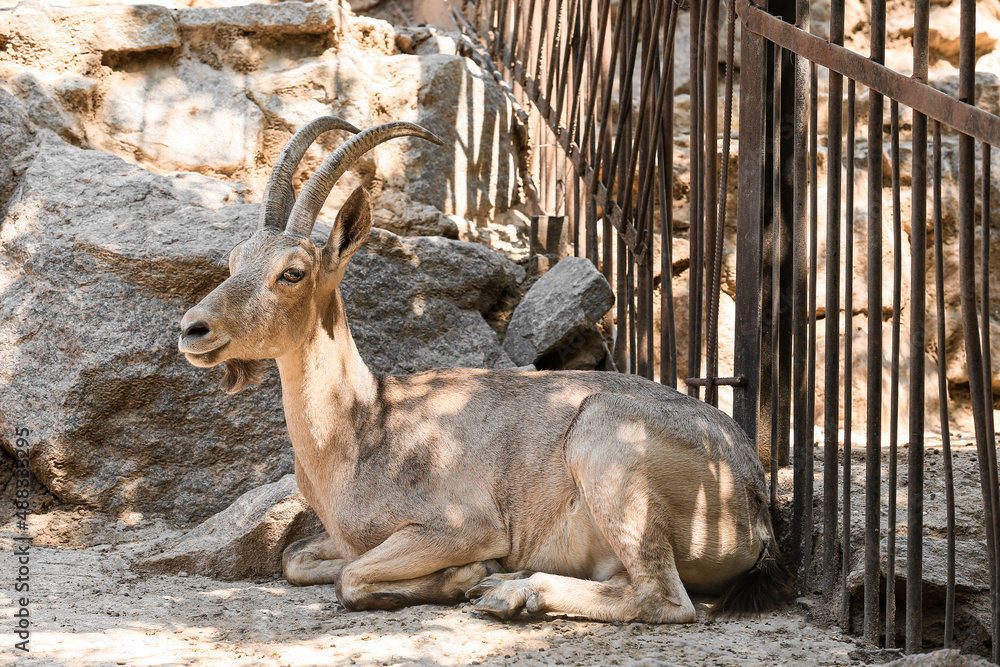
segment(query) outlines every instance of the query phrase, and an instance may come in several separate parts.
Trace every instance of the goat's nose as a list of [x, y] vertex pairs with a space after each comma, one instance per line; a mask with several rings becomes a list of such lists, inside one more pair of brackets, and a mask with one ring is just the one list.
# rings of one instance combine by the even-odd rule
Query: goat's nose
[[182, 337], [202, 337], [207, 336], [210, 332], [209, 324], [201, 320], [196, 320], [182, 329]]

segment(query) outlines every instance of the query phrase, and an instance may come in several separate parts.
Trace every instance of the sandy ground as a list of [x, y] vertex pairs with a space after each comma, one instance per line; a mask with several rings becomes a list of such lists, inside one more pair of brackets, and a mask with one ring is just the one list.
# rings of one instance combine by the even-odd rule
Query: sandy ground
[[[816, 619], [830, 617], [823, 597], [803, 598], [756, 621], [712, 623], [704, 619], [708, 601], [697, 601], [699, 622], [680, 626], [598, 623], [557, 616], [503, 622], [464, 605], [456, 607], [420, 606], [394, 612], [347, 612], [338, 604], [332, 586], [294, 588], [279, 577], [255, 582], [222, 582], [199, 576], [151, 575], [132, 570], [130, 564], [169, 545], [186, 531], [162, 518], [126, 517], [126, 521], [55, 503], [51, 495], [40, 513], [29, 518], [30, 549], [30, 654], [15, 649], [14, 616], [18, 594], [13, 589], [18, 566], [14, 538], [24, 534], [9, 516], [0, 528], [0, 664], [51, 665], [473, 665], [791, 665], [855, 665], [887, 662], [899, 653], [865, 651], [859, 640]], [[982, 531], [975, 450], [971, 438], [956, 437], [954, 444], [960, 527], [975, 539]], [[932, 437], [927, 444], [927, 518], [932, 532], [943, 519], [938, 461], [941, 443]], [[856, 477], [854, 497], [856, 532], [861, 530], [862, 476]], [[899, 492], [901, 521], [905, 523], [905, 463], [901, 463]], [[791, 490], [791, 468], [781, 470], [779, 487], [783, 497]], [[817, 446], [816, 493], [821, 496], [822, 452]]]
[[[180, 533], [175, 529], [159, 524], [129, 529], [100, 526], [118, 535], [108, 543], [84, 548], [30, 547], [30, 654], [15, 650], [13, 584], [3, 584], [0, 662], [30, 665], [515, 665], [833, 665], [862, 664], [866, 657], [855, 642], [835, 628], [826, 629], [810, 623], [799, 606], [778, 611], [759, 621], [711, 623], [704, 620], [705, 604], [699, 603], [699, 622], [685, 626], [613, 625], [556, 617], [503, 622], [473, 610], [468, 604], [457, 607], [421, 606], [394, 612], [348, 612], [338, 605], [331, 586], [294, 588], [281, 579], [252, 582], [221, 582], [197, 576], [173, 577], [135, 573], [128, 567], [134, 559]], [[12, 581], [16, 571], [12, 530], [0, 535], [2, 576]], [[49, 523], [61, 524], [80, 517], [79, 511], [49, 514]], [[91, 527], [101, 519], [90, 517]]]

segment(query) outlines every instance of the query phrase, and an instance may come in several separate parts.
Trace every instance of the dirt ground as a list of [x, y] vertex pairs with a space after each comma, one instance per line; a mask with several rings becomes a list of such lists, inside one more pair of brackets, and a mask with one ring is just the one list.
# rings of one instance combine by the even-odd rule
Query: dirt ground
[[[473, 610], [468, 604], [457, 607], [421, 606], [394, 612], [347, 612], [337, 603], [332, 586], [295, 588], [281, 578], [254, 582], [221, 582], [198, 576], [151, 576], [131, 571], [130, 563], [181, 533], [160, 520], [142, 520], [133, 528], [77, 510], [54, 510], [33, 519], [32, 531], [42, 543], [73, 525], [86, 529], [95, 545], [77, 548], [30, 546], [30, 654], [15, 649], [13, 585], [5, 581], [0, 594], [2, 621], [0, 664], [37, 665], [439, 665], [741, 665], [746, 664], [823, 665], [863, 664], [870, 657], [837, 629], [812, 625], [799, 605], [772, 613], [760, 621], [709, 623], [704, 618], [706, 604], [699, 603], [699, 622], [688, 625], [603, 624], [560, 617], [503, 622]], [[13, 524], [0, 533], [0, 575], [12, 582], [17, 569]]]

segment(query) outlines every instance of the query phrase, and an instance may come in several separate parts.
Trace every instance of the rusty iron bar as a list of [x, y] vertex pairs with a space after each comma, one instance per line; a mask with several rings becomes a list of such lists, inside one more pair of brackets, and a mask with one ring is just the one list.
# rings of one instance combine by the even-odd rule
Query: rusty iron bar
[[[990, 351], [982, 349], [976, 301], [974, 237], [975, 142], [972, 136], [959, 134], [958, 209], [959, 281], [962, 321], [983, 500], [986, 531], [991, 594], [994, 640], [992, 649], [994, 662], [1000, 661], [1000, 649], [997, 595], [1000, 578], [997, 568], [999, 520], [997, 477], [995, 465], [995, 443], [993, 433], [987, 433], [986, 396], [984, 377], [984, 358]], [[960, 8], [959, 101], [969, 105], [975, 105], [975, 0], [961, 0]], [[985, 235], [982, 242], [989, 242]], [[982, 315], [989, 318], [988, 311]]]
[[885, 648], [895, 648], [896, 621], [895, 583], [898, 452], [899, 408], [899, 384], [902, 277], [902, 232], [900, 188], [899, 103], [893, 99], [890, 104], [892, 187], [893, 254], [893, 285], [892, 308], [890, 388], [889, 466], [887, 483], [888, 491], [886, 569]]
[[[827, 203], [826, 240], [827, 246], [826, 270], [824, 399], [824, 491], [822, 569], [825, 574], [823, 586], [828, 593], [833, 591], [836, 579], [835, 567], [837, 527], [839, 387], [840, 251], [842, 145], [843, 79], [840, 74], [830, 71], [828, 84]], [[844, 38], [845, 0], [833, 0], [831, 5], [830, 36], [831, 42], [842, 45]], [[850, 333], [850, 314], [846, 319]]]
[[841, 625], [846, 629], [851, 629], [850, 606], [850, 594], [848, 583], [852, 557], [851, 540], [852, 427], [853, 373], [853, 277], [854, 255], [854, 196], [856, 105], [856, 82], [849, 78], [847, 92], [847, 141], [846, 150], [847, 162], [845, 200], [845, 331], [844, 354], [844, 443], [842, 489], [842, 533], [841, 537], [842, 567], [841, 585], [842, 613]]
[[661, 316], [666, 318], [661, 324], [661, 352], [660, 381], [676, 389], [677, 384], [677, 356], [672, 279], [673, 270], [672, 251], [673, 227], [673, 166], [674, 162], [673, 127], [674, 108], [673, 103], [674, 74], [673, 69], [673, 37], [676, 24], [677, 7], [672, 3], [671, 16], [668, 22], [664, 58], [667, 65], [664, 75], [663, 103], [658, 107], [663, 110], [663, 119], [658, 131], [662, 133], [660, 162], [661, 242]]
[[[793, 153], [792, 257], [793, 267], [792, 337], [793, 343], [793, 487], [792, 562], [801, 583], [805, 581], [806, 554], [804, 549], [805, 535], [811, 532], [811, 526], [806, 525], [805, 508], [812, 503], [806, 501], [807, 453], [812, 447], [811, 427], [808, 422], [807, 397], [811, 390], [807, 384], [808, 332], [808, 210], [808, 115], [809, 61], [793, 54], [795, 70], [794, 88]], [[796, 24], [801, 29], [808, 29], [808, 0], [796, 0]]]
[[[989, 145], [984, 143], [982, 147], [981, 244], [981, 290], [983, 369], [983, 381], [985, 413], [985, 433], [987, 437], [988, 466], [993, 488], [993, 516], [996, 528], [994, 530], [995, 539], [1000, 540], [1000, 508], [997, 504], [1000, 499], [1000, 492], [997, 488], [997, 470], [996, 437], [993, 413], [994, 401], [992, 389], [992, 373], [990, 323], [990, 229], [991, 149]], [[992, 588], [992, 641], [995, 648], [1000, 642], [1000, 564], [995, 559], [992, 566], [998, 570], [994, 581], [999, 585]]]
[[[946, 355], [938, 353], [939, 411], [942, 428], [942, 453], [945, 477], [946, 509], [946, 564], [947, 574], [944, 631], [943, 641], [945, 649], [951, 647], [954, 635], [954, 614], [956, 585], [955, 508], [953, 461], [950, 440]], [[934, 162], [933, 167], [933, 215], [936, 306], [936, 325], [938, 350], [946, 350], [946, 312], [944, 298], [944, 268], [942, 209], [942, 154], [941, 125], [936, 119], [933, 123]], [[914, 650], [919, 650], [920, 644], [914, 639]]]
[[[707, 352], [707, 364], [710, 375], [718, 375], [718, 339], [722, 260], [728, 188], [728, 178], [732, 128], [732, 108], [735, 50], [735, 4], [730, 1], [728, 7], [727, 44], [722, 151], [722, 158], [717, 199], [718, 211], [715, 216], [716, 224], [714, 240], [713, 263], [709, 291], [710, 301], [706, 348]], [[707, 401], [713, 405], [718, 405], [718, 391], [714, 384], [710, 383], [707, 387]], [[714, 174], [714, 170], [710, 170], [709, 174]]]
[[[687, 366], [689, 376], [700, 376], [701, 346], [701, 310], [703, 258], [701, 252], [702, 248], [703, 224], [701, 212], [703, 175], [701, 162], [702, 150], [701, 104], [702, 100], [701, 81], [702, 65], [701, 38], [704, 34], [703, 24], [705, 17], [703, 0], [690, 0], [689, 81], [690, 99], [689, 164], [690, 183], [689, 190], [689, 235], [688, 328]], [[700, 398], [699, 387], [688, 386], [688, 395]]]
[[[914, 110], [912, 124], [911, 213], [910, 374], [909, 399], [909, 438], [907, 472], [907, 547], [905, 652], [909, 654], [919, 652], [922, 645], [922, 615], [924, 478], [925, 376], [926, 323], [927, 187], [927, 116]], [[926, 83], [928, 71], [929, 37], [929, 3], [917, 2], [914, 9], [913, 80]], [[947, 436], [947, 418], [942, 421], [942, 434]], [[945, 393], [938, 397], [946, 411]], [[953, 500], [949, 500], [949, 511], [953, 514]], [[946, 627], [950, 623], [946, 605]], [[948, 575], [953, 582], [954, 574], [952, 569]], [[940, 179], [935, 176], [936, 188]]]
[[805, 453], [805, 478], [803, 524], [803, 590], [809, 590], [808, 579], [811, 568], [814, 483], [814, 442], [816, 369], [817, 289], [818, 237], [818, 73], [816, 63], [810, 63], [810, 172], [809, 262], [808, 303], [807, 385], [809, 389], [806, 396], [806, 412], [807, 434]]
[[[779, 383], [777, 392], [779, 416], [779, 440], [776, 444], [780, 466], [790, 465], [793, 375], [793, 317], [792, 308], [794, 287], [793, 232], [793, 213], [795, 197], [794, 182], [794, 134], [792, 130], [795, 114], [795, 63], [791, 52], [786, 52], [781, 61], [780, 75], [781, 87], [780, 107], [774, 111], [782, 117], [779, 126], [781, 133], [774, 169], [779, 172], [770, 204], [779, 208], [775, 219], [781, 227], [779, 255], [781, 263], [779, 285], [781, 304], [778, 321], [772, 325], [779, 338]], [[795, 16], [795, 0], [781, 0], [777, 7], [788, 16]]]
[[[642, 63], [639, 111], [635, 133], [639, 143], [638, 148], [633, 147], [632, 158], [629, 163], [628, 186], [625, 193], [628, 211], [633, 208], [633, 185], [639, 161], [644, 165], [651, 165], [655, 154], [655, 145], [650, 136], [652, 124], [645, 121], [649, 110], [649, 98], [655, 67], [653, 40], [659, 29], [665, 3], [659, 2], [654, 16], [650, 0], [641, 1], [643, 27], [640, 35], [642, 44]], [[647, 221], [645, 207], [637, 206], [635, 217], [638, 234], [638, 246], [635, 254], [636, 302], [636, 343], [633, 349], [636, 359], [636, 374], [649, 379], [653, 379], [653, 350], [650, 335], [652, 331], [652, 315], [648, 307], [652, 302], [651, 233], [652, 224]], [[640, 202], [644, 202], [653, 176], [652, 169], [643, 169], [639, 175], [638, 186], [640, 193]]]
[[986, 111], [961, 102], [927, 85], [895, 72], [881, 64], [807, 33], [773, 17], [748, 0], [736, 0], [738, 12], [747, 30], [796, 53], [823, 67], [837, 72], [861, 84], [914, 110], [947, 124], [960, 132], [994, 145], [1000, 145], [1000, 118]]
[[[712, 324], [714, 295], [712, 290], [714, 285], [716, 227], [720, 224], [716, 209], [718, 196], [714, 183], [718, 173], [718, 64], [719, 0], [705, 0], [705, 27], [702, 34], [704, 56], [701, 65], [704, 75], [703, 99], [701, 116], [703, 120], [703, 172], [701, 186], [704, 223], [703, 243], [706, 298], [705, 310], [706, 328], [706, 361], [705, 374], [709, 379], [718, 375], [718, 355], [709, 352], [708, 332], [718, 324]], [[705, 402], [718, 407], [718, 392], [710, 382], [706, 387]]]
[[[883, 119], [884, 115], [883, 94], [869, 88], [867, 164], [868, 183], [867, 234], [867, 311], [868, 315], [866, 393], [866, 421], [865, 534], [864, 639], [869, 646], [879, 646], [880, 580], [880, 524], [882, 401], [882, 262], [882, 247]], [[873, 0], [871, 8], [870, 58], [877, 63], [885, 63], [885, 0]]]
[[[617, 273], [616, 277], [617, 335], [613, 352], [617, 369], [632, 372], [630, 349], [632, 340], [631, 295], [631, 263], [629, 255], [630, 249], [622, 236], [618, 234]], [[619, 61], [619, 100], [631, 100], [632, 77], [636, 52], [640, 17], [636, 17], [636, 26], [630, 31], [625, 28], [632, 23], [630, 2], [619, 5], [619, 19], [622, 27], [623, 47], [627, 55]], [[624, 182], [624, 173], [632, 145], [624, 140], [625, 135], [631, 137], [631, 124], [632, 104], [619, 104], [617, 125], [610, 163], [607, 169], [609, 200], [614, 189], [615, 178], [619, 176], [619, 182]], [[622, 211], [622, 224], [628, 224], [628, 211]], [[619, 188], [617, 204], [620, 208], [622, 192]], [[603, 119], [602, 124], [602, 136], [606, 124], [608, 119]], [[619, 160], [624, 151], [625, 161]]]
[[[773, 242], [774, 206], [781, 170], [775, 166], [785, 154], [781, 142], [775, 142], [774, 137], [782, 134], [778, 118], [781, 96], [776, 94], [780, 90], [786, 90], [791, 86], [781, 87], [782, 79], [779, 74], [782, 60], [781, 49], [768, 42], [763, 65], [765, 71], [764, 98], [771, 101], [759, 111], [764, 117], [764, 143], [766, 152], [763, 163], [764, 174], [762, 178], [763, 196], [760, 283], [760, 342], [758, 402], [757, 421], [762, 425], [758, 431], [757, 443], [758, 453], [762, 459], [770, 456], [773, 449], [770, 430], [762, 427], [771, 411], [773, 392], [773, 386], [771, 382], [771, 365], [773, 361], [771, 340], [776, 328], [771, 319], [771, 309], [769, 305], [774, 287], [770, 269]], [[777, 10], [774, 2], [769, 2], [769, 9]]]
[[754, 442], [758, 441], [757, 417], [759, 386], [761, 302], [758, 296], [761, 283], [763, 189], [765, 145], [765, 115], [760, 111], [767, 108], [764, 65], [767, 47], [764, 38], [745, 30], [742, 34], [741, 54], [742, 58], [740, 108], [740, 158], [738, 167], [737, 220], [737, 237], [736, 280], [744, 289], [736, 291], [734, 375], [746, 377], [745, 385], [734, 390], [733, 417]]
[[[767, 345], [770, 353], [769, 376], [769, 385], [766, 391], [768, 404], [767, 409], [770, 414], [769, 457], [770, 487], [770, 503], [772, 510], [772, 524], [778, 524], [778, 484], [779, 456], [773, 445], [780, 441], [780, 401], [778, 395], [780, 384], [780, 337], [773, 331], [763, 336], [762, 346]], [[782, 213], [780, 206], [773, 206], [771, 213], [771, 223], [769, 232], [771, 261], [770, 320], [772, 330], [779, 319], [781, 308], [781, 252], [784, 233], [780, 221]], [[772, 108], [773, 117], [771, 139], [775, 148], [781, 151], [781, 119], [779, 114], [785, 86], [780, 75], [783, 68], [781, 47], [773, 46], [775, 53], [775, 74], [773, 87]], [[780, 189], [781, 169], [772, 169], [772, 193]], [[780, 159], [775, 156], [775, 164], [780, 164]], [[766, 393], [762, 387], [762, 400]], [[766, 298], [762, 290], [762, 301]]]

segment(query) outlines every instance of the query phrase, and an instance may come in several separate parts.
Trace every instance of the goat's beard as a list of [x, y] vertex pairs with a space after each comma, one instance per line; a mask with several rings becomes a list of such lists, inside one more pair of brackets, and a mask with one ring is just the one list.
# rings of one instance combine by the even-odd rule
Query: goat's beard
[[224, 374], [220, 385], [227, 394], [234, 394], [240, 392], [249, 384], [259, 384], [265, 365], [262, 361], [256, 360], [229, 359], [224, 362]]

